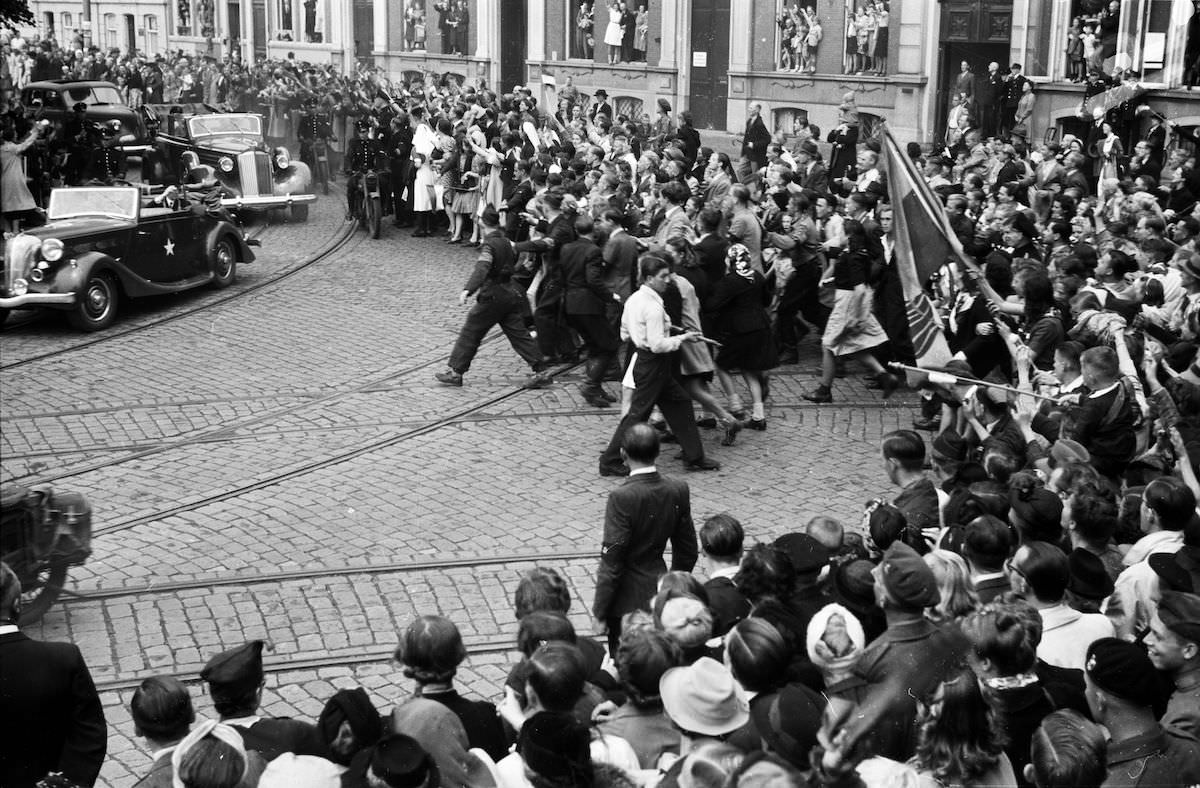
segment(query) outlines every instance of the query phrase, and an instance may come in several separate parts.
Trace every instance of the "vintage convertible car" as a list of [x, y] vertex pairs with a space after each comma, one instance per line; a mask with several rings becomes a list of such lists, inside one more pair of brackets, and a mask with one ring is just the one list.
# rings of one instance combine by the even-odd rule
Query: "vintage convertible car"
[[160, 195], [157, 199], [136, 186], [59, 188], [51, 191], [46, 224], [11, 237], [6, 241], [0, 295], [0, 323], [12, 308], [46, 308], [64, 311], [72, 325], [87, 332], [105, 328], [114, 320], [121, 299], [177, 292], [210, 284], [223, 289], [235, 281], [237, 264], [255, 260], [243, 230], [225, 212], [211, 210], [202, 200]]
[[131, 108], [124, 104], [116, 84], [102, 81], [52, 80], [28, 83], [21, 91], [21, 102], [27, 108], [35, 106], [35, 102], [41, 102], [43, 117], [59, 128], [72, 116], [74, 103], [82, 102], [88, 105], [85, 114], [86, 119], [103, 125], [115, 120], [120, 122], [121, 149], [127, 153], [140, 153], [146, 149], [148, 140], [148, 114]]
[[241, 207], [256, 210], [290, 207], [292, 220], [303, 222], [307, 219], [308, 204], [316, 199], [312, 191], [312, 175], [308, 166], [291, 158], [285, 146], [269, 150], [264, 140], [260, 115], [246, 113], [200, 114], [172, 113], [165, 118], [156, 112], [164, 162], [173, 176], [178, 178], [198, 166], [212, 166], [219, 181], [228, 190], [247, 199]]

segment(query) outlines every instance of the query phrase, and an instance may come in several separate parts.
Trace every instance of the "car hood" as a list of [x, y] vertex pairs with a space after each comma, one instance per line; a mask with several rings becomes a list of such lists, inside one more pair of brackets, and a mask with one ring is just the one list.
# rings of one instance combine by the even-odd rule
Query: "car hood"
[[93, 217], [89, 216], [58, 220], [36, 228], [29, 228], [23, 232], [27, 235], [44, 239], [49, 238], [55, 238], [63, 240], [134, 227], [134, 221], [98, 216]]
[[220, 153], [233, 154], [240, 153], [247, 150], [259, 150], [264, 143], [253, 137], [221, 136], [197, 140], [197, 147], [203, 150], [209, 150]]

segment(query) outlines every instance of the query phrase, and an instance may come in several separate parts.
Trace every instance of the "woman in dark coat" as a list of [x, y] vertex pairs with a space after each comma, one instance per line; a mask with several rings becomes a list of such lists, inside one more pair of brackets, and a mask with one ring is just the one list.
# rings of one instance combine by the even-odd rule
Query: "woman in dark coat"
[[770, 319], [766, 309], [772, 297], [771, 289], [762, 275], [753, 270], [749, 251], [743, 244], [733, 244], [726, 253], [727, 273], [714, 287], [707, 303], [707, 311], [711, 313], [716, 339], [722, 343], [716, 359], [721, 385], [727, 393], [735, 390], [730, 371], [740, 371], [752, 396], [752, 414], [747, 426], [761, 431], [766, 429], [764, 401], [767, 384], [767, 371], [778, 365], [777, 353], [772, 336]]

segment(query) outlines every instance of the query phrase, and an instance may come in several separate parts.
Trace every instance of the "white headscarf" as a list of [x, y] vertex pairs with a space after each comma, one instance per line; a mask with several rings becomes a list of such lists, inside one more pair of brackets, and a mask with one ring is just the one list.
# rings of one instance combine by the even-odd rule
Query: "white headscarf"
[[186, 788], [179, 776], [179, 769], [184, 757], [189, 750], [205, 737], [210, 735], [228, 744], [238, 752], [242, 760], [242, 774], [239, 779], [245, 776], [246, 762], [246, 753], [241, 734], [231, 726], [212, 720], [205, 720], [194, 727], [184, 739], [176, 746], [171, 755], [172, 765], [172, 788]]
[[[859, 620], [846, 607], [832, 602], [824, 607], [813, 616], [807, 628], [806, 637], [807, 652], [811, 661], [820, 668], [835, 670], [844, 669], [853, 665], [861, 655], [865, 646], [865, 633]], [[846, 633], [850, 642], [850, 649], [843, 655], [836, 655], [824, 640], [830, 620], [834, 615], [839, 615], [843, 619]]]

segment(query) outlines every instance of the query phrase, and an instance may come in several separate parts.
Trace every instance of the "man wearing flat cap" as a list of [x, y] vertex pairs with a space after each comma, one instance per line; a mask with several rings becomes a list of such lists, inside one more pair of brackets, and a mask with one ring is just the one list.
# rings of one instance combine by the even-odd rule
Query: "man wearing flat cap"
[[1092, 643], [1088, 649], [1085, 667], [1086, 697], [1093, 719], [1108, 730], [1110, 737], [1107, 753], [1108, 776], [1103, 784], [1106, 788], [1122, 786], [1144, 786], [1193, 785], [1200, 781], [1200, 743], [1192, 734], [1162, 726], [1154, 715], [1153, 704], [1161, 694], [1158, 674], [1149, 658], [1140, 646], [1114, 638], [1105, 638]]
[[259, 752], [267, 762], [285, 752], [329, 757], [316, 725], [287, 718], [268, 718], [257, 715], [261, 700], [262, 688], [265, 682], [262, 657], [263, 641], [254, 640], [215, 656], [209, 660], [199, 676], [208, 683], [214, 707], [220, 716], [220, 721], [233, 727], [242, 735], [246, 749]]
[[934, 574], [914, 549], [898, 540], [888, 548], [881, 563], [872, 571], [876, 603], [884, 612], [887, 622], [886, 631], [866, 647], [854, 671], [869, 684], [868, 697], [886, 698], [886, 709], [865, 735], [864, 746], [868, 754], [904, 761], [915, 751], [918, 737], [916, 699], [927, 695], [952, 672], [964, 654], [965, 642], [956, 628], [940, 629], [924, 616], [925, 609], [939, 603], [940, 595]]
[[796, 153], [798, 167], [799, 183], [802, 189], [811, 191], [818, 195], [827, 193], [829, 188], [828, 173], [827, 169], [822, 161], [816, 142], [810, 139], [801, 142], [798, 146]]
[[1174, 682], [1175, 689], [1168, 702], [1166, 712], [1159, 721], [1165, 727], [1174, 727], [1200, 737], [1200, 595], [1168, 590], [1163, 592], [1159, 606], [1151, 621], [1151, 628], [1146, 640], [1150, 660], [1156, 668], [1169, 674]]

